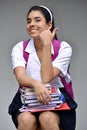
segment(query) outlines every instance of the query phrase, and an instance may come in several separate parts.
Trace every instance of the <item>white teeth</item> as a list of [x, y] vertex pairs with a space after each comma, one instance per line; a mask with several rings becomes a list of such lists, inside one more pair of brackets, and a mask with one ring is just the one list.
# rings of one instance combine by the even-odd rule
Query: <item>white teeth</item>
[[29, 32], [35, 32], [37, 30], [34, 29]]

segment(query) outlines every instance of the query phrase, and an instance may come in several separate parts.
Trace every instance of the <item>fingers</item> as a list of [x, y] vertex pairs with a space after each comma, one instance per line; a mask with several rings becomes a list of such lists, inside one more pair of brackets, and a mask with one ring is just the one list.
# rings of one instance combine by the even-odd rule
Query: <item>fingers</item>
[[38, 101], [42, 104], [47, 104], [51, 101], [51, 97], [49, 93], [42, 93], [37, 96]]
[[52, 33], [53, 34], [53, 38], [54, 37], [59, 28], [55, 28]]
[[35, 90], [36, 96], [39, 102], [43, 104], [49, 104], [47, 103], [51, 101], [51, 97], [50, 92], [48, 89], [49, 88], [46, 88], [44, 84], [40, 82], [37, 83], [39, 84], [36, 84]]
[[50, 29], [46, 29], [42, 31], [39, 35], [41, 40], [43, 44], [44, 45], [45, 45], [50, 42], [51, 42], [53, 38], [54, 38], [56, 33], [58, 30], [58, 28], [55, 28], [51, 33]]

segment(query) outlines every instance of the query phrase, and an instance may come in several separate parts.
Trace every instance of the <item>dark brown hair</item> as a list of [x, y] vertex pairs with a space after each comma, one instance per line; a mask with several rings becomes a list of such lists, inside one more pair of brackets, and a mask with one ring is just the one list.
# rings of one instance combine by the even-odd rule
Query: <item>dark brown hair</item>
[[[41, 12], [46, 20], [46, 23], [49, 23], [51, 20], [50, 14], [48, 10], [47, 9], [40, 6], [32, 6], [29, 10], [27, 14], [27, 18], [29, 14], [32, 10], [38, 11], [37, 10]], [[52, 14], [52, 28], [50, 29], [51, 31], [52, 32], [55, 27], [54, 22], [53, 12], [50, 10]], [[56, 33], [54, 38], [57, 39], [58, 39]]]

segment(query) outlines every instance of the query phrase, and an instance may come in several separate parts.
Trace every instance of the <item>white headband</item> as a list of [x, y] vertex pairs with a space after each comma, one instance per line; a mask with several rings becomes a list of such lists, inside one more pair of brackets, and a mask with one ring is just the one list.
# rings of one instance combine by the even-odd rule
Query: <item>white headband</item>
[[53, 17], [52, 19], [52, 13], [51, 12], [46, 6], [40, 5], [39, 7], [45, 8], [49, 13], [50, 15], [50, 21], [52, 22]]

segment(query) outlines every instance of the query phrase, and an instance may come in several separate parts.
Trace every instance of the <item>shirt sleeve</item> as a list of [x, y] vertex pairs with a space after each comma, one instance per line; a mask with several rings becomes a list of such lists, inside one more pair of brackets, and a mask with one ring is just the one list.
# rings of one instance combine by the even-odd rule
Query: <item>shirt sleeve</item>
[[23, 56], [23, 41], [22, 41], [18, 43], [13, 47], [11, 55], [12, 63], [13, 71], [14, 69], [15, 68], [19, 66], [23, 66], [24, 68], [26, 63]]
[[67, 42], [63, 41], [62, 40], [61, 44], [58, 55], [52, 63], [54, 67], [59, 68], [57, 69], [61, 69], [60, 70], [64, 76], [67, 74], [67, 70], [70, 63], [70, 61], [72, 53], [72, 48]]

